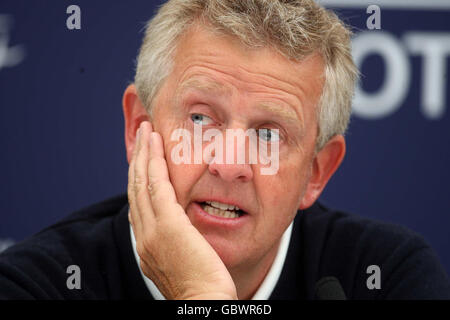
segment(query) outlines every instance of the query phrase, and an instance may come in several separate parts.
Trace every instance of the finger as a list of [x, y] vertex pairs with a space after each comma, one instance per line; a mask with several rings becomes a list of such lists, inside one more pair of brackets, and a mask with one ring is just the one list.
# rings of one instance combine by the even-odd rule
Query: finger
[[136, 192], [136, 185], [135, 181], [136, 163], [139, 151], [140, 151], [143, 145], [143, 139], [142, 137], [147, 125], [151, 131], [152, 126], [148, 121], [147, 123], [141, 122], [138, 130], [136, 136], [136, 140], [131, 161], [130, 162], [129, 172], [128, 177], [128, 191], [130, 206], [129, 219], [131, 223], [137, 239], [142, 231], [143, 225], [140, 217], [138, 204]]
[[150, 142], [151, 146], [149, 154], [149, 163], [148, 167], [149, 183], [149, 188], [152, 206], [156, 216], [164, 214], [176, 214], [181, 208], [177, 201], [175, 191], [170, 181], [167, 165], [164, 154], [164, 150], [162, 138], [158, 133], [153, 132], [150, 137]]
[[140, 127], [136, 130], [136, 134], [135, 143], [133, 148], [132, 157], [131, 156], [128, 172], [128, 180], [127, 191], [130, 210], [133, 209], [135, 201], [134, 190], [134, 175], [135, 159], [137, 152], [139, 142], [140, 134]]
[[135, 190], [135, 185], [134, 187], [135, 179], [135, 166], [136, 158], [138, 151], [140, 141], [140, 137], [142, 132], [140, 126], [136, 134], [136, 139], [134, 148], [128, 171], [128, 186], [127, 190], [129, 203], [130, 206], [129, 219], [132, 224], [133, 229], [135, 234], [140, 234], [141, 223], [140, 222], [139, 216], [137, 216], [137, 212]]
[[142, 231], [143, 230], [152, 224], [154, 215], [148, 190], [148, 182], [149, 184], [148, 175], [149, 147], [149, 140], [151, 132], [151, 125], [146, 121], [141, 124], [141, 134], [134, 170], [134, 185], [137, 211], [137, 215], [141, 224]]

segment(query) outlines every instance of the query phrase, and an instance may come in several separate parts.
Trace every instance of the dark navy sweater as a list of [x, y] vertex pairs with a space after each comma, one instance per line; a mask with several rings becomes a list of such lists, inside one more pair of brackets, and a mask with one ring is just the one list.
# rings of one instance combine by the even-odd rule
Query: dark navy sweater
[[[270, 299], [314, 299], [314, 288], [317, 281], [325, 276], [333, 276], [339, 280], [348, 299], [450, 299], [450, 282], [434, 251], [419, 235], [403, 227], [387, 224], [345, 213], [328, 209], [317, 203], [310, 208], [297, 214], [285, 263], [279, 280]], [[139, 271], [131, 245], [128, 217], [128, 205], [126, 195], [121, 195], [77, 212], [8, 249], [0, 254], [0, 299], [152, 299]], [[69, 265], [78, 265], [81, 271], [81, 289], [69, 289], [66, 283], [71, 274], [66, 272]], [[367, 279], [372, 275], [367, 273], [367, 266], [379, 265], [381, 276], [381, 289], [368, 289]]]

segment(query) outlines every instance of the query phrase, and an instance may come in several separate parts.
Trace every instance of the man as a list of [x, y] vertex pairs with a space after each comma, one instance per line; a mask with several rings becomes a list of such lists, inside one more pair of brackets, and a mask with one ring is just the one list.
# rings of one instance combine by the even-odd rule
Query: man
[[[351, 58], [350, 32], [335, 15], [311, 1], [223, 0], [172, 0], [163, 5], [150, 23], [139, 55], [135, 83], [124, 92], [123, 105], [126, 128], [125, 137], [129, 167], [128, 198], [118, 197], [81, 211], [4, 252], [0, 257], [0, 298], [121, 299], [125, 298], [188, 299], [317, 299], [316, 283], [325, 277], [337, 279], [340, 292], [335, 298], [345, 295], [352, 299], [450, 299], [449, 280], [430, 247], [417, 235], [403, 228], [380, 223], [325, 208], [316, 201], [345, 156], [344, 134], [349, 120], [352, 95], [357, 72]], [[329, 292], [323, 296], [334, 298]]]

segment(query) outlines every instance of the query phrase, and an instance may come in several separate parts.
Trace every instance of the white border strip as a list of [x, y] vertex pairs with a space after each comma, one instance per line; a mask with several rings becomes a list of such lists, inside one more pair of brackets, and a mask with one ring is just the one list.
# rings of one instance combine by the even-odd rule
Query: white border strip
[[324, 6], [339, 8], [366, 8], [370, 5], [378, 5], [382, 9], [391, 9], [414, 10], [450, 10], [450, 1], [446, 0], [317, 0], [317, 2]]

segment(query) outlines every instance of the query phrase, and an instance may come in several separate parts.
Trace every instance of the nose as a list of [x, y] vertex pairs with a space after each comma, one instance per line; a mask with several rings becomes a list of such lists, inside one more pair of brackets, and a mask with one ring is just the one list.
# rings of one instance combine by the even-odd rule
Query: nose
[[235, 182], [239, 181], [242, 182], [246, 182], [250, 181], [253, 177], [253, 172], [251, 166], [248, 164], [219, 164], [213, 162], [209, 164], [208, 169], [211, 174], [220, 178], [227, 182]]
[[227, 182], [249, 182], [253, 177], [253, 170], [246, 151], [249, 141], [245, 136], [243, 130], [237, 130], [233, 131], [232, 129], [224, 136], [223, 154], [213, 154], [214, 159], [219, 161], [213, 161], [208, 164], [208, 169], [211, 174], [218, 177]]

